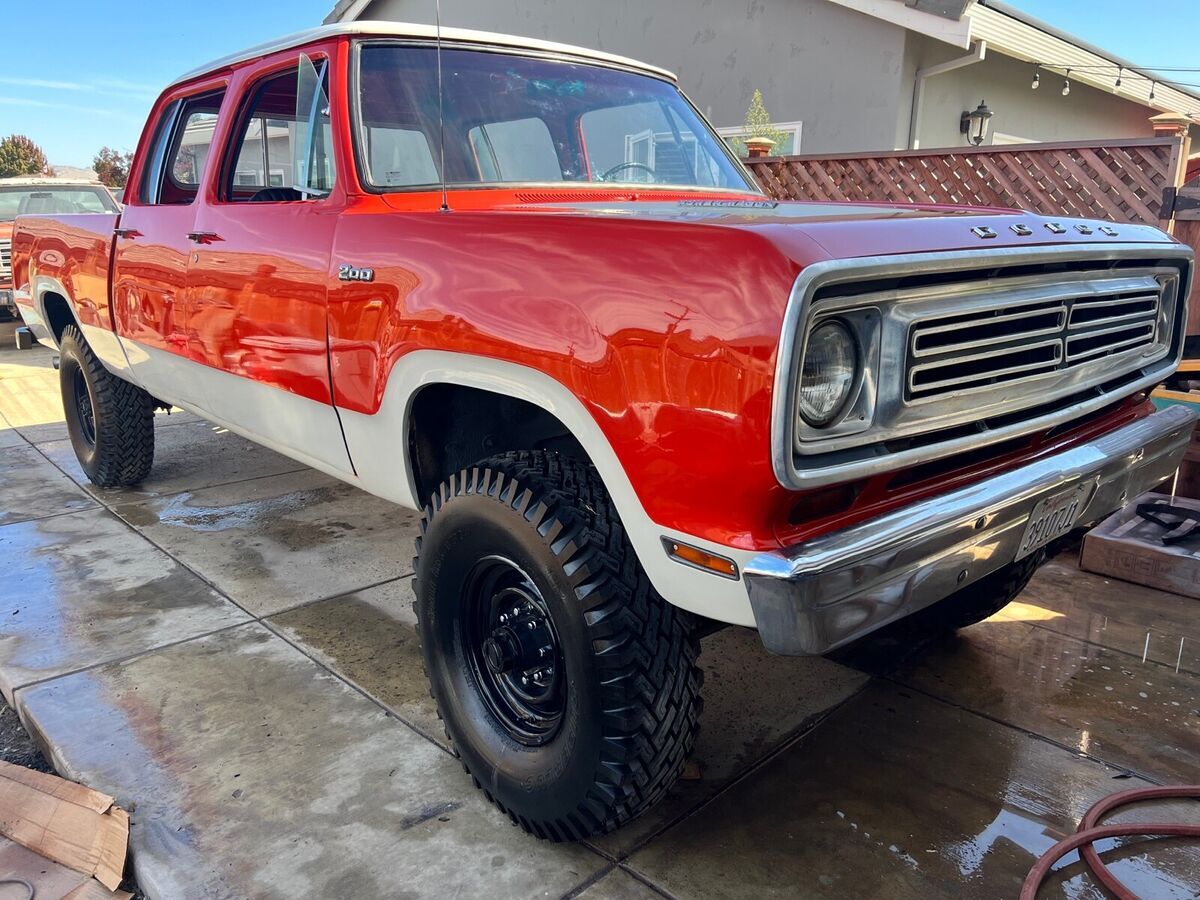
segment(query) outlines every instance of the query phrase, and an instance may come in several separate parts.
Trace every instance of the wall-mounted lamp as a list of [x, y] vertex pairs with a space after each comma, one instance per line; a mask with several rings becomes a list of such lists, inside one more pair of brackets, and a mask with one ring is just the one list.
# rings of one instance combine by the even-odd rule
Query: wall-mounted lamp
[[960, 133], [967, 136], [970, 143], [978, 146], [982, 144], [986, 138], [990, 118], [994, 115], [983, 100], [974, 111], [963, 111], [960, 118]]

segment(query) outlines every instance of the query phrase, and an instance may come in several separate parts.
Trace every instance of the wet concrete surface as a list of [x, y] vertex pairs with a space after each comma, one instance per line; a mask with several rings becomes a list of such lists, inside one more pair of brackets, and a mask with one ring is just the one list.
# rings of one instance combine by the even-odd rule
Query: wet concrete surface
[[[1098, 797], [1142, 783], [1200, 780], [1200, 607], [1193, 601], [1079, 572], [1070, 553], [1053, 560], [1007, 611], [948, 640], [897, 628], [828, 659], [787, 659], [766, 655], [753, 632], [730, 627], [703, 640], [706, 705], [692, 771], [658, 808], [620, 831], [571, 848], [534, 841], [488, 806], [450, 755], [424, 680], [411, 607], [411, 555], [417, 517], [184, 414], [157, 417], [156, 471], [137, 491], [85, 491], [67, 443], [49, 353], [0, 351], [0, 467], [0, 544], [10, 575], [0, 590], [0, 685], [17, 686], [14, 703], [59, 772], [115, 794], [133, 812], [132, 851], [148, 897], [337, 896], [757, 897], [761, 896], [1010, 897], [1038, 853], [1073, 828], [1079, 815]], [[1182, 897], [1200, 894], [1200, 859], [1196, 848], [1159, 840], [1113, 849], [1116, 871], [1149, 897]], [[1071, 858], [1043, 896], [1101, 897], [1094, 883]], [[1118, 818], [1195, 816], [1195, 807], [1129, 810]], [[0, 745], [19, 747], [20, 729], [0, 706]]]
[[257, 617], [307, 602], [337, 596], [410, 573], [418, 514], [366, 494], [319, 472], [308, 470], [213, 486], [168, 496], [116, 503], [113, 510], [147, 538], [163, 548]]
[[5, 561], [5, 577], [0, 580], [0, 689], [10, 701], [15, 687], [207, 633], [247, 620], [249, 616], [161, 551], [140, 539], [109, 511], [98, 509], [13, 524], [0, 528], [0, 555]]
[[53, 748], [52, 761], [71, 778], [106, 787], [131, 814], [131, 845], [138, 882], [150, 897], [378, 897], [415, 896], [523, 897], [564, 895], [603, 867], [604, 860], [581, 845], [550, 845], [527, 838], [473, 788], [456, 760], [260, 625], [254, 623], [125, 662], [71, 675], [20, 692], [40, 742]]
[[[758, 897], [783, 896], [901, 898], [1015, 896], [1036, 857], [1073, 830], [1078, 818], [1092, 803], [1114, 790], [1146, 784], [1135, 779], [1112, 780], [1117, 771], [1031, 736], [887, 682], [876, 682], [787, 750], [699, 812], [633, 856], [628, 865], [654, 883], [679, 896]], [[1190, 896], [1200, 864], [1200, 851], [1196, 848], [1147, 861], [1128, 858], [1114, 865], [1114, 872], [1150, 896]], [[1068, 897], [1102, 897], [1085, 874], [1076, 872], [1059, 882]], [[1062, 896], [1048, 887], [1045, 896]]]
[[96, 507], [96, 502], [36, 451], [27, 446], [9, 446], [0, 451], [0, 525], [13, 523]]
[[[218, 426], [201, 421], [173, 423], [159, 419], [163, 424], [156, 429], [155, 464], [148, 479], [137, 487], [101, 490], [90, 484], [79, 465], [68, 438], [38, 444], [38, 450], [84, 489], [115, 504], [168, 495], [268, 476], [306, 470], [303, 465], [251, 442]], [[206, 463], [197, 466], [196, 447], [204, 447]]]

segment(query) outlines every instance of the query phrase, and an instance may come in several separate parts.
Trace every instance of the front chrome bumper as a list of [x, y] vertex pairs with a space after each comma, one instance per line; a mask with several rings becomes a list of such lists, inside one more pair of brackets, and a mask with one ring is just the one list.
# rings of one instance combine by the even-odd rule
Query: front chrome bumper
[[944, 598], [1013, 561], [1031, 510], [1040, 499], [1089, 482], [1095, 485], [1078, 521], [1081, 526], [1095, 523], [1173, 473], [1181, 461], [1198, 416], [1182, 406], [1169, 407], [1087, 443], [1005, 473], [784, 550], [757, 555], [743, 569], [760, 638], [768, 650], [785, 655], [822, 654]]

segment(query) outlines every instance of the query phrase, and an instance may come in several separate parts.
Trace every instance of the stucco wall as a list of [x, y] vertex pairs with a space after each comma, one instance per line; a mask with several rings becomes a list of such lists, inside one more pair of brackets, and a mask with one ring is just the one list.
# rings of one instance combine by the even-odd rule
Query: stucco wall
[[[741, 125], [754, 90], [761, 89], [774, 122], [803, 121], [802, 153], [841, 153], [907, 147], [915, 70], [963, 55], [965, 51], [823, 0], [613, 0], [585, 3], [556, 0], [442, 0], [442, 24], [545, 38], [631, 56], [676, 71], [684, 90], [717, 127]], [[1030, 90], [1031, 66], [991, 52], [984, 61], [928, 80], [919, 134], [921, 148], [965, 145], [957, 126], [960, 114], [985, 99], [994, 113], [991, 130], [1040, 141], [1062, 141], [1151, 135], [1149, 109], [1073, 81], [1070, 97], [1061, 97], [1062, 76], [1044, 71], [1039, 91]], [[431, 23], [434, 17], [434, 0], [373, 0], [359, 17]]]
[[[959, 131], [959, 120], [963, 110], [973, 110], [983, 99], [994, 113], [989, 127], [994, 131], [1038, 141], [1063, 141], [1127, 137], [1150, 137], [1154, 135], [1148, 120], [1154, 111], [1072, 80], [1070, 96], [1062, 97], [1063, 74], [1042, 70], [1039, 90], [1031, 90], [1033, 66], [992, 52], [982, 61], [927, 80], [919, 136], [922, 149], [965, 145], [966, 139]], [[904, 68], [909, 86], [918, 67], [931, 65], [962, 55], [965, 51], [910, 33]], [[896, 146], [903, 146], [907, 139], [911, 92], [901, 100]]]
[[[525, 35], [605, 50], [657, 64], [678, 73], [681, 86], [717, 127], [741, 125], [754, 90], [762, 90], [770, 115], [777, 122], [803, 121], [802, 152], [811, 153], [892, 147], [901, 92], [900, 73], [905, 55], [905, 30], [822, 0], [616, 0], [572, 4], [550, 0], [442, 0], [442, 24]], [[375, 0], [360, 17], [431, 23], [433, 0]]]

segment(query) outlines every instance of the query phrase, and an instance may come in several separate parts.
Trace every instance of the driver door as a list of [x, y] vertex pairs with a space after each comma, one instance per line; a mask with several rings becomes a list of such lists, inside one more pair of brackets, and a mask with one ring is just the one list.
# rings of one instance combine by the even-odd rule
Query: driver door
[[233, 378], [211, 378], [204, 406], [229, 426], [320, 467], [352, 472], [331, 394], [327, 337], [327, 291], [334, 234], [345, 200], [339, 187], [332, 145], [327, 56], [311, 51], [288, 60], [273, 57], [267, 66], [245, 72], [239, 83], [241, 99], [223, 158], [228, 163], [199, 207], [195, 227], [202, 240], [192, 253], [188, 273], [187, 352], [195, 362]]

